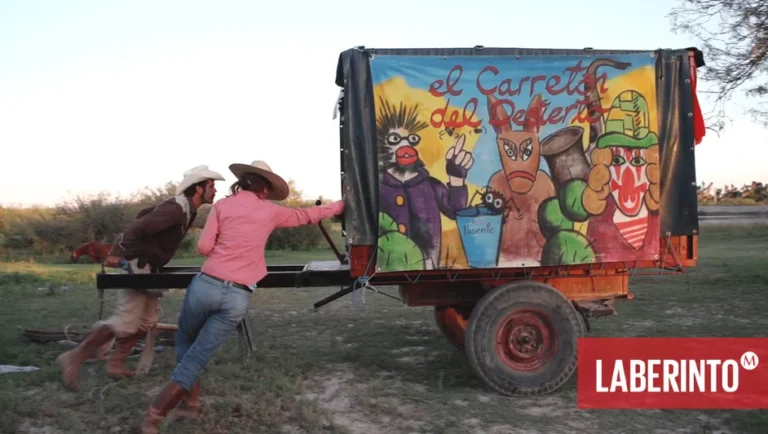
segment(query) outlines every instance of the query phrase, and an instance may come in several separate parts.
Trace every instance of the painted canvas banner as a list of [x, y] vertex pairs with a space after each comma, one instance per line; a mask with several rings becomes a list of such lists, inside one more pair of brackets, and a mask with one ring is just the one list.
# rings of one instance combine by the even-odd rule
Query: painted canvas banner
[[501, 57], [376, 56], [370, 60], [373, 79], [376, 116], [380, 198], [377, 267], [380, 272], [405, 270], [528, 267], [656, 259], [659, 252], [659, 155], [654, 56], [650, 53], [606, 57], [566, 56]]

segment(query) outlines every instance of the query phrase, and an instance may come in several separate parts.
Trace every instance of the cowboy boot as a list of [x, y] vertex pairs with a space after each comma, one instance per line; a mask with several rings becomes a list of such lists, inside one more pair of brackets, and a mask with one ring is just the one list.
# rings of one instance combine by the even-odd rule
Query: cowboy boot
[[197, 419], [199, 416], [200, 402], [199, 398], [200, 388], [200, 379], [193, 386], [189, 393], [180, 405], [173, 412], [169, 418], [173, 421], [184, 419]]
[[102, 325], [89, 334], [78, 346], [58, 356], [56, 360], [62, 372], [64, 383], [66, 385], [74, 391], [78, 391], [78, 385], [80, 369], [83, 363], [94, 356], [103, 345], [113, 338], [113, 334], [109, 326]]
[[142, 434], [157, 434], [159, 431], [159, 426], [171, 410], [175, 408], [188, 393], [185, 389], [171, 380], [149, 406], [142, 424], [141, 431]]
[[132, 377], [135, 373], [125, 367], [125, 362], [140, 338], [140, 334], [135, 334], [133, 335], [122, 338], [116, 340], [115, 348], [109, 357], [106, 366], [106, 371], [109, 376], [118, 377]]

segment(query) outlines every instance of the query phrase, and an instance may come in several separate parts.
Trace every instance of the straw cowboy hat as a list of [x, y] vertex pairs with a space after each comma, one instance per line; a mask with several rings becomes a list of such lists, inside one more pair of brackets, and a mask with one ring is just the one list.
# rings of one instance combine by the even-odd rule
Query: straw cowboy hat
[[223, 176], [217, 172], [209, 170], [208, 165], [201, 165], [184, 172], [184, 177], [177, 187], [176, 194], [180, 194], [189, 187], [194, 184], [207, 179], [218, 180], [226, 180]]
[[233, 174], [239, 179], [246, 173], [253, 173], [261, 176], [268, 180], [271, 185], [270, 194], [268, 199], [279, 201], [286, 199], [289, 194], [289, 189], [288, 185], [284, 179], [273, 172], [269, 166], [264, 161], [256, 160], [249, 164], [236, 163], [229, 166], [229, 167]]

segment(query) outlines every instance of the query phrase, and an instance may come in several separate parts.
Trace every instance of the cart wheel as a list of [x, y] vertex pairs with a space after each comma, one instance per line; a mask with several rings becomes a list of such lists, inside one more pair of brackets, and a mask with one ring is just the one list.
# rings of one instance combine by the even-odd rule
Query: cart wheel
[[435, 320], [440, 330], [459, 351], [464, 351], [465, 347], [465, 333], [467, 326], [468, 320], [473, 309], [469, 306], [435, 306]]
[[477, 374], [486, 384], [499, 393], [512, 396], [539, 395], [550, 393], [563, 385], [575, 371], [577, 363], [577, 338], [584, 334], [584, 326], [579, 315], [567, 298], [551, 286], [533, 281], [527, 281], [500, 286], [488, 293], [476, 306], [469, 320], [465, 338], [466, 352], [471, 365]]

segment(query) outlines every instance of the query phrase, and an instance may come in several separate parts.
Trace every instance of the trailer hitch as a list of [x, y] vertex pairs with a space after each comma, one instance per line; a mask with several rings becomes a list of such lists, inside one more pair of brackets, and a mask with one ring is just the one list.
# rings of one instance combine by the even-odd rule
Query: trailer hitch
[[[341, 264], [348, 264], [348, 258], [346, 255], [342, 255], [338, 250], [333, 242], [333, 241], [324, 227], [321, 221], [317, 223], [326, 240], [329, 244], [335, 255]], [[315, 204], [318, 206], [322, 204], [322, 200], [316, 200]]]
[[317, 312], [319, 307], [320, 307], [346, 295], [352, 293], [356, 289], [354, 284], [343, 288], [339, 291], [315, 303], [314, 304], [314, 312]]
[[376, 287], [369, 284], [370, 276], [362, 276], [355, 280], [352, 285], [344, 287], [339, 291], [319, 301], [314, 304], [314, 311], [317, 312], [318, 308], [335, 300], [353, 292], [358, 289], [363, 291], [370, 290], [377, 294], [383, 295], [389, 298], [405, 303], [405, 300], [378, 290]]
[[351, 285], [344, 287], [339, 291], [315, 303], [314, 304], [314, 311], [317, 312], [319, 307], [329, 303], [338, 299], [353, 292], [357, 289], [361, 289], [365, 290], [368, 286], [367, 283], [368, 279], [365, 277], [360, 277], [354, 281]]

